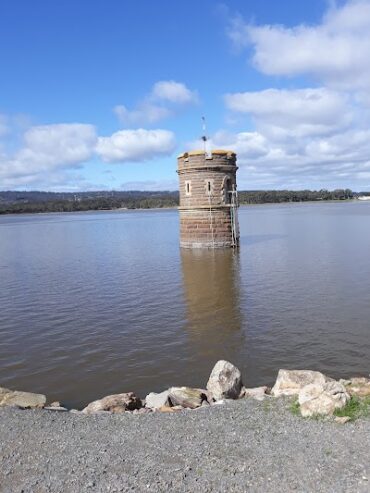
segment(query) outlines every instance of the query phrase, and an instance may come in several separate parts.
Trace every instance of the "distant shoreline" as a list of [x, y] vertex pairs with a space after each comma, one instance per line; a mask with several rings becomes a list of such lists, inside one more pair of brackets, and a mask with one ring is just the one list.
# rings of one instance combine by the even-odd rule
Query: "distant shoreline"
[[[179, 205], [179, 190], [174, 191], [111, 191], [61, 192], [25, 191], [0, 191], [0, 214], [41, 213], [52, 213], [93, 211], [100, 210], [106, 211], [123, 210], [173, 209]], [[370, 192], [359, 191], [355, 192], [348, 188], [342, 189], [328, 190], [324, 189], [314, 190], [242, 190], [237, 193], [240, 205], [253, 205], [283, 203], [334, 201], [349, 201], [364, 196], [370, 197]]]
[[[97, 213], [110, 212], [128, 212], [149, 211], [172, 210], [177, 210], [179, 206], [154, 207], [149, 207], [145, 208], [141, 207], [135, 208], [122, 208], [100, 209], [75, 210], [67, 211], [42, 211], [0, 212], [0, 216], [10, 216], [31, 215], [35, 214], [39, 215], [64, 214], [79, 214], [95, 212]], [[339, 200], [332, 199], [330, 200], [315, 200], [276, 202], [254, 203], [241, 203], [238, 207], [256, 207], [274, 205], [285, 205], [331, 203], [351, 203], [355, 202], [366, 203], [366, 201], [360, 201], [357, 199], [353, 199]]]
[[[178, 206], [169, 206], [167, 207], [161, 207], [139, 208], [123, 208], [101, 209], [73, 210], [69, 211], [34, 211], [24, 212], [0, 212], [0, 216], [6, 216], [35, 215], [33, 214], [42, 215], [70, 214], [81, 214], [94, 212], [98, 213], [111, 212], [127, 212], [148, 211], [173, 210], [177, 210]], [[247, 204], [245, 205], [258, 205], [258, 204]], [[259, 204], [260, 206], [265, 204]]]

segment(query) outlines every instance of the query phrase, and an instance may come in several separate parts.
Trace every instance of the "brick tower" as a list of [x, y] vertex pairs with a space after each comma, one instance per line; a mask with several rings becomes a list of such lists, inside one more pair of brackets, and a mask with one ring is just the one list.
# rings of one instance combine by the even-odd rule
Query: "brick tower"
[[180, 215], [180, 246], [186, 248], [210, 248], [237, 247], [239, 243], [239, 231], [237, 215], [236, 175], [237, 168], [236, 163], [236, 154], [230, 151], [220, 150], [213, 150], [210, 154], [204, 150], [187, 152], [178, 156], [178, 167], [180, 195], [179, 211]]

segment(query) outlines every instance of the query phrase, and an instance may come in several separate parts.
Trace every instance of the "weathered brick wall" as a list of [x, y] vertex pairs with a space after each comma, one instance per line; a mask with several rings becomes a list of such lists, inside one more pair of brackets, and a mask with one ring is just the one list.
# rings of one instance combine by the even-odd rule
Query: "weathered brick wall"
[[212, 159], [207, 158], [202, 150], [186, 153], [178, 157], [178, 167], [180, 194], [180, 243], [182, 247], [205, 247], [212, 248], [232, 246], [232, 233], [230, 211], [230, 195], [228, 191], [236, 187], [236, 153], [225, 151], [212, 151]]
[[205, 247], [209, 248], [232, 247], [232, 239], [230, 213], [230, 208], [215, 209], [191, 210], [180, 210], [180, 245], [183, 247], [192, 248]]

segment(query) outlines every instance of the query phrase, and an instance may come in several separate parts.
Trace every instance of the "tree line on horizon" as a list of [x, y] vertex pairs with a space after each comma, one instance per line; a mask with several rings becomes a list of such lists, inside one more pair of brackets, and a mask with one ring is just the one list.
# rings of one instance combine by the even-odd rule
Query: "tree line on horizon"
[[[60, 212], [88, 211], [93, 210], [133, 209], [169, 208], [178, 206], [179, 200], [179, 195], [178, 191], [153, 192], [149, 191], [110, 191], [69, 193], [55, 192], [25, 191], [5, 191], [0, 193], [0, 214], [13, 213]], [[324, 189], [318, 191], [306, 190], [293, 191], [289, 190], [262, 190], [240, 191], [238, 195], [240, 204], [256, 204], [337, 200], [351, 200], [360, 195], [370, 195], [370, 192], [354, 192], [349, 189], [338, 189], [331, 191]]]

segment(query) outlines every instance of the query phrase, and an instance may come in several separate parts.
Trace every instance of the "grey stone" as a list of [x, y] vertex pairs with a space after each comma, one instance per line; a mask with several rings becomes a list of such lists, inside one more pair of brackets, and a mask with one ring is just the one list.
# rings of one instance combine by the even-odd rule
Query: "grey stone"
[[43, 408], [46, 403], [46, 396], [42, 394], [37, 394], [28, 392], [18, 391], [14, 391], [4, 388], [0, 387], [0, 407], [7, 406], [14, 406], [22, 408]]
[[238, 368], [228, 361], [223, 360], [219, 360], [214, 367], [207, 383], [207, 389], [215, 400], [228, 399], [237, 399], [240, 395], [242, 384], [241, 373]]
[[172, 405], [177, 406], [181, 406], [185, 408], [189, 408], [193, 409], [201, 406], [203, 401], [206, 400], [206, 391], [199, 389], [192, 388], [188, 387], [173, 387], [169, 389], [169, 397]]
[[120, 413], [126, 411], [132, 411], [135, 409], [140, 409], [142, 405], [141, 401], [134, 393], [130, 392], [128, 393], [116, 394], [107, 396], [99, 400], [94, 401], [81, 411], [85, 414], [92, 414], [97, 413], [103, 411], [109, 411], [113, 413]]

